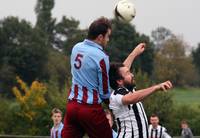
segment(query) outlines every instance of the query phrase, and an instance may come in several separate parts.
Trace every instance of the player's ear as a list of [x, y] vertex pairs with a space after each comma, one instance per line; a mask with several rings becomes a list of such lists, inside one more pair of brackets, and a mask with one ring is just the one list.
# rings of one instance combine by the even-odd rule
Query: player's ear
[[118, 79], [116, 82], [119, 84], [117, 85], [123, 85], [123, 80], [122, 79]]
[[101, 41], [103, 41], [101, 40], [105, 37], [101, 34], [100, 33], [97, 37], [98, 40]]

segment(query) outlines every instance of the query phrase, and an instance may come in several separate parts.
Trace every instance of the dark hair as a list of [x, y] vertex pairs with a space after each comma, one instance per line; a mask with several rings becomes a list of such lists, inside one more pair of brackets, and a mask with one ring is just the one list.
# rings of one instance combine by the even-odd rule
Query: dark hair
[[153, 114], [149, 117], [155, 117], [159, 118], [158, 115], [154, 114]]
[[60, 113], [62, 116], [62, 111], [61, 110], [57, 108], [53, 108], [51, 112], [52, 117], [54, 113]]
[[107, 32], [109, 28], [110, 30], [111, 28], [111, 24], [110, 20], [106, 19], [108, 18], [102, 17], [100, 18], [99, 18], [91, 23], [90, 28], [89, 26], [88, 34], [87, 38], [91, 40], [92, 40], [96, 39], [98, 35], [102, 34], [104, 37]]
[[188, 122], [186, 120], [182, 120], [181, 123], [181, 124], [185, 124], [188, 125]]
[[123, 67], [125, 66], [121, 63], [111, 63], [109, 73], [109, 79], [111, 88], [115, 90], [119, 87], [118, 86], [117, 80], [123, 79], [123, 78], [119, 72], [119, 70], [122, 66]]

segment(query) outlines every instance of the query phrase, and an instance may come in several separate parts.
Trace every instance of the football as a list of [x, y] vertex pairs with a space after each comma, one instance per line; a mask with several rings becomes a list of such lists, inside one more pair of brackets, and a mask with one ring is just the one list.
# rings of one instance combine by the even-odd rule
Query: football
[[115, 5], [114, 14], [116, 19], [121, 21], [128, 22], [129, 22], [135, 17], [136, 13], [135, 5], [131, 2], [128, 0], [121, 0]]

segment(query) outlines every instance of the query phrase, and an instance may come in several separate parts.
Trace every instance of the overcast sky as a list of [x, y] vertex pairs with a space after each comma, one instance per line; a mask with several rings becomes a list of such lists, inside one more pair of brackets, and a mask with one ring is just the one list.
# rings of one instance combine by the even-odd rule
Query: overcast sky
[[[150, 36], [151, 31], [155, 29], [160, 26], [163, 26], [169, 29], [174, 33], [183, 37], [183, 38], [188, 44], [192, 46], [196, 46], [200, 41], [200, 0], [129, 0], [135, 4], [137, 13], [135, 19], [130, 23], [135, 25], [138, 32], [143, 33]], [[55, 0], [55, 6], [52, 13], [55, 18], [59, 21], [63, 15], [69, 17], [73, 17], [80, 21], [80, 28], [87, 28], [91, 21], [101, 16], [105, 16], [109, 18], [113, 18], [113, 13], [114, 5], [120, 0]], [[10, 15], [25, 19], [31, 22], [34, 26], [36, 19], [36, 17], [34, 12], [34, 8], [36, 4], [36, 0], [0, 0], [0, 20]]]

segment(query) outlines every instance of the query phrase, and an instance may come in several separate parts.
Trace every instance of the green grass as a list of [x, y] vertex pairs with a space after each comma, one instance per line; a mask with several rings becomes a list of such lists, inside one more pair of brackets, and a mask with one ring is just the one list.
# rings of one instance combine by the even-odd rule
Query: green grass
[[200, 88], [175, 88], [169, 92], [173, 93], [173, 100], [175, 104], [180, 105], [184, 105], [182, 104], [187, 105], [196, 106], [200, 106]]

